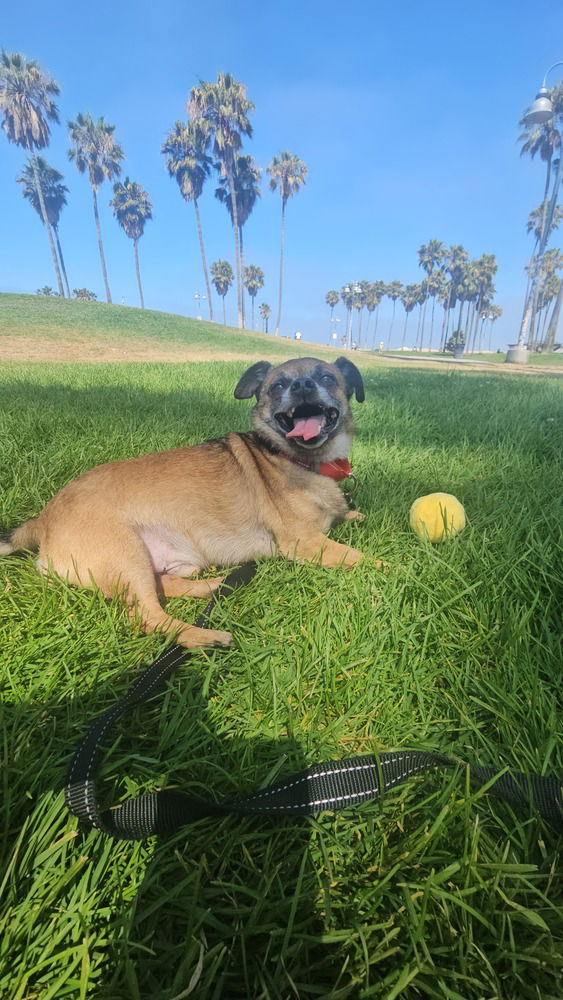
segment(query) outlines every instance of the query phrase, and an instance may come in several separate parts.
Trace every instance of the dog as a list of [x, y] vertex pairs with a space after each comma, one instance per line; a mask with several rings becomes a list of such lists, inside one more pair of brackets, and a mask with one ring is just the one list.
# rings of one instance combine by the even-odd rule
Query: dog
[[339, 520], [362, 519], [362, 515], [350, 510], [337, 481], [350, 473], [348, 458], [354, 431], [349, 401], [353, 395], [360, 404], [366, 398], [359, 368], [342, 356], [333, 364], [312, 358], [299, 358], [273, 367], [267, 360], [254, 363], [241, 377], [233, 394], [238, 400], [257, 397], [253, 413], [254, 432], [234, 433], [196, 445], [97, 466], [64, 486], [37, 516], [14, 530], [8, 543], [0, 543], [0, 556], [24, 549], [39, 549], [37, 564], [42, 573], [54, 573], [80, 587], [96, 586], [107, 598], [120, 589], [131, 610], [138, 606], [144, 631], [175, 633], [176, 642], [188, 648], [229, 645], [233, 638], [228, 632], [198, 628], [167, 615], [160, 602], [161, 597], [207, 597], [224, 579], [187, 579], [210, 566], [229, 566], [278, 554], [293, 560], [314, 560], [327, 567], [353, 567], [362, 557], [362, 552], [327, 538], [328, 529]]

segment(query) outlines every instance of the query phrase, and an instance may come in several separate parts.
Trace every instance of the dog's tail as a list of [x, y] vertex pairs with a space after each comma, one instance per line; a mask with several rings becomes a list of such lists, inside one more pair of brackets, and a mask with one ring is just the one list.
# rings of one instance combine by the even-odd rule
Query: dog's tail
[[0, 540], [0, 556], [5, 556], [17, 551], [24, 549], [35, 549], [39, 546], [40, 536], [38, 529], [38, 517], [27, 521], [14, 530], [9, 541], [4, 541]]

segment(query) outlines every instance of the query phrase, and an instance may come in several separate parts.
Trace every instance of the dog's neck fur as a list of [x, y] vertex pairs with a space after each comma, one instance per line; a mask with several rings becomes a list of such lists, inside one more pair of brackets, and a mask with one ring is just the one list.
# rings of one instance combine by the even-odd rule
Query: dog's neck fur
[[351, 473], [351, 467], [347, 456], [335, 458], [323, 456], [323, 461], [315, 460], [306, 461], [306, 456], [298, 456], [277, 446], [268, 438], [256, 430], [254, 434], [257, 440], [273, 455], [279, 455], [286, 459], [293, 464], [337, 481], [347, 478]]

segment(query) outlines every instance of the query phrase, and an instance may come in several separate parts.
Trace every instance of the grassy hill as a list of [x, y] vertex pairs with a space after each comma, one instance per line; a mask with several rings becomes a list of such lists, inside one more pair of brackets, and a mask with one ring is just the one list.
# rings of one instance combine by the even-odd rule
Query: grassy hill
[[[14, 341], [25, 339], [30, 348], [31, 359], [38, 340], [47, 342], [47, 347], [72, 344], [75, 348], [98, 346], [101, 352], [113, 347], [124, 349], [129, 359], [131, 347], [148, 350], [150, 356], [156, 350], [174, 356], [187, 349], [197, 359], [198, 353], [202, 360], [239, 357], [262, 357], [266, 351], [269, 356], [289, 357], [295, 354], [295, 342], [256, 332], [244, 331], [178, 315], [96, 302], [87, 302], [28, 295], [0, 294], [0, 349], [9, 342], [13, 348]], [[315, 345], [315, 352], [328, 353], [328, 349]]]

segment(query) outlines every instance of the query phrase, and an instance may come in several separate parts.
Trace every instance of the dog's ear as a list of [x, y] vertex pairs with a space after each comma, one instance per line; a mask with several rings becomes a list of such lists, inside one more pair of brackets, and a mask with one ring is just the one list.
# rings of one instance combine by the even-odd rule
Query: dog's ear
[[334, 363], [339, 370], [344, 379], [346, 389], [346, 393], [349, 399], [354, 392], [356, 399], [360, 403], [365, 400], [365, 394], [363, 380], [359, 370], [351, 361], [344, 357], [339, 357]]
[[266, 361], [259, 361], [253, 365], [243, 374], [236, 387], [234, 393], [235, 398], [240, 399], [249, 398], [254, 395], [259, 398], [261, 386], [264, 379], [272, 367], [270, 363]]

